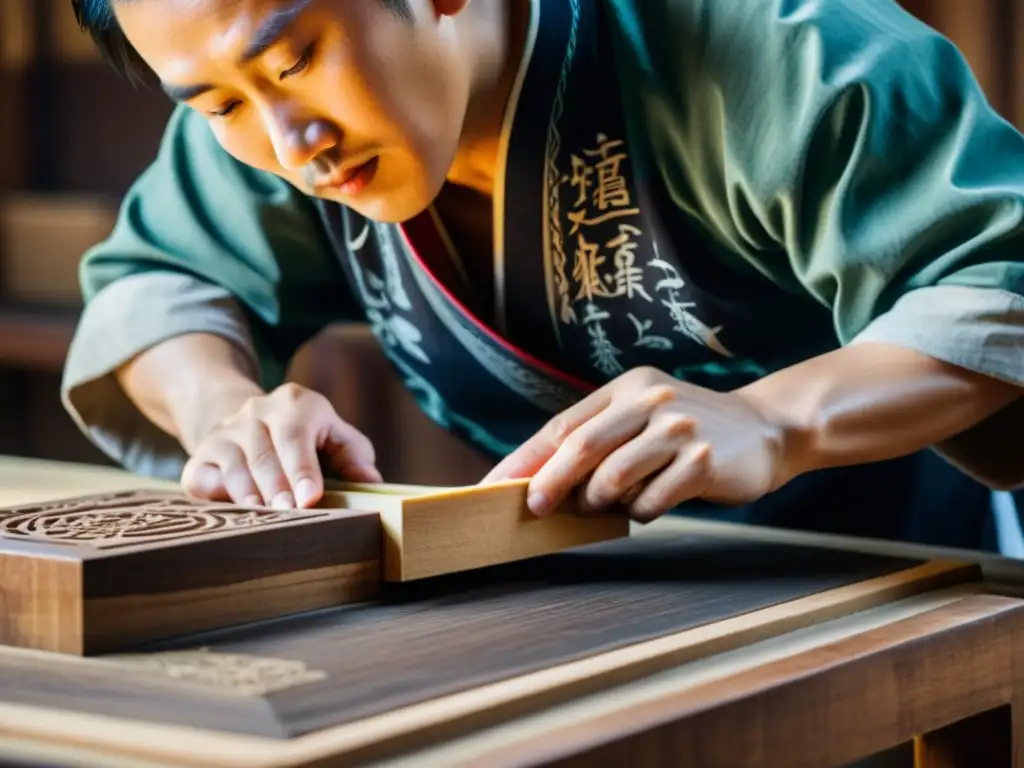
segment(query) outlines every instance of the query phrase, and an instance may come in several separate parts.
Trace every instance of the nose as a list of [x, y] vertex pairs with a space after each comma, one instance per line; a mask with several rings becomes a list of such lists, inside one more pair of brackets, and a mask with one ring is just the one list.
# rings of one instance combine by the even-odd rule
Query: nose
[[275, 154], [282, 167], [293, 172], [300, 171], [326, 153], [340, 146], [342, 138], [339, 131], [327, 121], [316, 118], [300, 118], [282, 119], [278, 115], [270, 131]]

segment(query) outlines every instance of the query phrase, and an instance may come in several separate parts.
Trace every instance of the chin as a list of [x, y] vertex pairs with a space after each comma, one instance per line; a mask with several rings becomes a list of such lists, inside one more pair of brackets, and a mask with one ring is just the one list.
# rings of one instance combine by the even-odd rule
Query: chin
[[444, 185], [444, 177], [437, 183], [430, 183], [421, 175], [418, 181], [409, 181], [412, 174], [408, 174], [398, 184], [388, 184], [391, 179], [382, 174], [369, 186], [359, 194], [351, 197], [340, 195], [321, 195], [326, 199], [339, 203], [373, 221], [382, 223], [397, 224], [411, 220], [423, 213], [434, 201]]
[[364, 217], [376, 222], [390, 224], [399, 224], [413, 219], [426, 211], [433, 199], [414, 199], [402, 194], [402, 196], [390, 196], [370, 197], [342, 203]]

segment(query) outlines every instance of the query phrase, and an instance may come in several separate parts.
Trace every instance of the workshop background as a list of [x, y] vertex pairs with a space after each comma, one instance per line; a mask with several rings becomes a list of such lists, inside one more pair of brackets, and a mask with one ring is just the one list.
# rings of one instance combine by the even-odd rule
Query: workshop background
[[[59, 402], [60, 373], [81, 305], [76, 268], [84, 250], [110, 233], [122, 194], [153, 157], [172, 106], [161, 92], [138, 89], [114, 74], [93, 50], [91, 40], [77, 29], [69, 0], [0, 0], [0, 303], [0, 454], [100, 463], [109, 463], [74, 426]], [[329, 329], [298, 356], [293, 377], [330, 395], [341, 413], [373, 438], [384, 475], [390, 481], [439, 484], [476, 482], [488, 464], [428, 422], [401, 387], [363, 328]], [[1024, 125], [1024, 0], [905, 0], [906, 8], [951, 37], [964, 51], [994, 106], [1020, 127]]]

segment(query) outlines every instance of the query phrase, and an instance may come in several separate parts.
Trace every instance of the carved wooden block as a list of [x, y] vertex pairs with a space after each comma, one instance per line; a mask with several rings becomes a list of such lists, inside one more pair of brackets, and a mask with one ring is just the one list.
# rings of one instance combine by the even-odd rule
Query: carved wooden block
[[177, 493], [127, 491], [0, 509], [0, 644], [82, 655], [121, 648], [137, 643], [367, 599], [377, 592], [380, 582], [382, 535], [377, 514], [324, 508], [285, 512], [195, 501]]

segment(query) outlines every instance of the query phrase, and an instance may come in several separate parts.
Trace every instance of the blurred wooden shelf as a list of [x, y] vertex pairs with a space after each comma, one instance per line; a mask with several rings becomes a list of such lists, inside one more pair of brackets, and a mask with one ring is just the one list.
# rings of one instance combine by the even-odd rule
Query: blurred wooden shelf
[[34, 306], [0, 302], [0, 366], [53, 371], [62, 369], [81, 309], [70, 307]]

